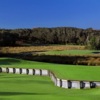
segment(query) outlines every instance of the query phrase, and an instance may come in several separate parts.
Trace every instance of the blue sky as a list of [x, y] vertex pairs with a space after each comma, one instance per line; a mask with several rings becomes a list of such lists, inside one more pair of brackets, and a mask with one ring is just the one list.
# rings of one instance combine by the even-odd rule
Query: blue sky
[[14, 28], [26, 28], [43, 27], [58, 27], [62, 26], [71, 27], [85, 28], [89, 28], [91, 27], [95, 29], [100, 29], [100, 0], [0, 0], [0, 28], [11, 28], [9, 29]]

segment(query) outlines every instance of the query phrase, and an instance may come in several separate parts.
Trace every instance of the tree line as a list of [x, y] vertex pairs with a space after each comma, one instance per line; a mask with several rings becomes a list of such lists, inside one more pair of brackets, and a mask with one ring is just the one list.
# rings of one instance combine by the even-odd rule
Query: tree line
[[70, 27], [56, 27], [54, 28], [41, 28], [25, 29], [0, 29], [0, 46], [13, 46], [29, 44], [32, 45], [41, 45], [58, 44], [67, 44], [82, 45], [86, 45], [91, 48], [96, 49], [100, 49], [100, 30], [95, 30], [91, 28], [85, 29]]

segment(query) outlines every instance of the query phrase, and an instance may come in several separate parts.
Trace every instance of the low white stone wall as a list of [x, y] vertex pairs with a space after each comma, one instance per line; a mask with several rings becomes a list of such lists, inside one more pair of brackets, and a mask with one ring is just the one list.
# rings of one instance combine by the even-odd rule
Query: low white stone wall
[[42, 70], [42, 76], [48, 76], [49, 74], [48, 70]]
[[84, 81], [85, 87], [83, 88], [90, 88], [90, 82], [88, 82]]
[[48, 70], [48, 74], [51, 79], [54, 83], [56, 86], [57, 82], [57, 79], [53, 73], [49, 71]]
[[20, 69], [18, 68], [16, 68], [15, 72], [16, 74], [20, 74]]
[[49, 76], [55, 85], [62, 88], [72, 89], [70, 88], [76, 89], [80, 89], [91, 88], [100, 87], [100, 81], [96, 82], [95, 80], [95, 82], [89, 81], [80, 81], [70, 80], [60, 79], [56, 77], [54, 73], [49, 70], [41, 69], [32, 69], [18, 68], [8, 68], [0, 67], [0, 72], [7, 73], [21, 74], [34, 75], [45, 76]]
[[29, 71], [28, 75], [34, 75], [35, 71], [36, 70], [30, 69], [28, 69]]
[[27, 74], [27, 70], [22, 68], [22, 73], [20, 74]]
[[9, 73], [13, 73], [13, 68], [9, 68]]
[[62, 80], [62, 88], [68, 88], [68, 84], [67, 80]]
[[61, 87], [60, 80], [58, 77], [56, 81], [56, 86]]
[[7, 68], [1, 68], [2, 70], [2, 72], [6, 73], [7, 72]]
[[71, 81], [72, 83], [72, 88], [80, 89], [80, 81]]
[[94, 82], [98, 88], [99, 86], [100, 88], [100, 82]]

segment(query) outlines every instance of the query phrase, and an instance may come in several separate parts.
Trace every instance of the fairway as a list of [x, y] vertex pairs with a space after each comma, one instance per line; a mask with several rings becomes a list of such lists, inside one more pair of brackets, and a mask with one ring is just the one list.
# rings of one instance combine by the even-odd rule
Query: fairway
[[92, 55], [90, 54], [94, 55], [93, 54], [95, 55], [96, 54], [100, 54], [100, 50], [55, 50], [51, 51], [44, 52], [45, 54], [54, 55]]
[[[0, 100], [34, 100], [32, 99], [39, 100], [62, 100], [60, 99], [67, 100], [92, 100], [96, 99], [96, 100], [100, 99], [100, 88], [92, 89], [81, 90], [73, 89], [64, 89], [54, 86], [53, 82], [51, 81], [49, 77], [47, 77], [41, 76], [43, 77], [37, 76], [19, 75], [11, 74], [7, 74], [1, 73], [0, 84]], [[31, 68], [35, 68], [48, 69], [54, 72], [58, 77], [66, 79], [86, 80], [100, 80], [99, 75], [100, 77], [100, 67], [92, 66], [86, 66], [70, 65], [54, 64], [38, 62], [34, 62], [30, 61], [16, 59], [10, 58], [1, 58], [0, 61], [0, 67], [8, 67]]]

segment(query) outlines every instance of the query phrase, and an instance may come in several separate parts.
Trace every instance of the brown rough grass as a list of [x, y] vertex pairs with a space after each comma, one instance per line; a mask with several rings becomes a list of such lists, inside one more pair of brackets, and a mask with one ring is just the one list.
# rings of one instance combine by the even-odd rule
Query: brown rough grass
[[39, 54], [33, 55], [32, 52], [42, 52], [52, 50], [71, 50], [75, 49], [74, 50], [76, 49], [81, 50], [85, 49], [85, 46], [68, 45], [61, 45], [57, 46], [37, 46], [21, 47], [2, 47], [1, 46], [0, 51], [2, 55], [5, 54], [3, 55], [8, 54], [10, 55], [7, 55], [10, 57], [11, 55], [9, 54], [14, 54], [15, 54], [15, 58], [17, 54], [18, 56], [19, 57], [23, 59], [34, 60], [39, 61], [43, 61], [57, 63], [71, 64], [80, 65], [100, 65], [100, 55], [97, 54], [93, 55], [95, 54], [87, 55], [49, 55]]
[[5, 53], [16, 53], [27, 52], [31, 52], [38, 51], [36, 52], [40, 51], [40, 52], [44, 51], [55, 50], [71, 50], [76, 49], [81, 50], [85, 49], [85, 46], [69, 45], [61, 45], [57, 46], [36, 46], [22, 47], [2, 47], [0, 48], [0, 52]]

